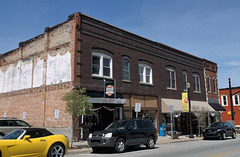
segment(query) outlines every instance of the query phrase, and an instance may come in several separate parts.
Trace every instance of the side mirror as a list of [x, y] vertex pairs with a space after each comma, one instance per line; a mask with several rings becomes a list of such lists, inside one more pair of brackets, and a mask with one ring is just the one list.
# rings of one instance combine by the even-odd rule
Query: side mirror
[[24, 141], [29, 139], [30, 137], [30, 135], [25, 135], [23, 138]]
[[128, 125], [127, 130], [132, 130], [134, 127], [133, 126], [129, 126]]

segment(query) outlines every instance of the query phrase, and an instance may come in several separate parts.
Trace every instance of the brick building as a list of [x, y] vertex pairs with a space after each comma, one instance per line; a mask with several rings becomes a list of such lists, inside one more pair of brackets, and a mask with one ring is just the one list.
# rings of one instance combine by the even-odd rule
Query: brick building
[[[164, 121], [169, 126], [169, 106], [174, 106], [174, 113], [182, 113], [181, 116], [175, 119], [175, 125], [178, 130], [188, 134], [188, 114], [182, 112], [182, 92], [187, 91], [186, 84], [188, 81], [191, 85], [190, 92], [192, 102], [192, 106], [203, 106], [209, 109], [209, 111], [214, 111], [212, 107], [206, 102], [207, 97], [205, 85], [205, 75], [203, 65], [203, 59], [168, 46], [139, 36], [80, 13], [76, 13], [69, 16], [68, 20], [55, 26], [46, 28], [44, 33], [27, 41], [19, 43], [19, 48], [8, 52], [0, 56], [0, 115], [4, 115], [8, 117], [16, 117], [20, 119], [24, 119], [32, 125], [51, 129], [55, 132], [63, 132], [69, 135], [71, 128], [71, 118], [65, 111], [65, 103], [60, 98], [67, 92], [74, 88], [86, 88], [87, 92], [93, 105], [93, 109], [96, 114], [81, 119], [82, 125], [89, 126], [90, 131], [103, 128], [109, 123], [118, 119], [135, 117], [135, 107], [136, 103], [141, 103], [141, 111], [137, 116], [150, 118], [155, 124], [158, 129]], [[113, 94], [106, 95], [106, 91]]]
[[[223, 88], [219, 90], [221, 99], [221, 105], [227, 110], [222, 113], [222, 120], [225, 121], [230, 121], [232, 120], [231, 105], [230, 92], [229, 88]], [[231, 88], [232, 96], [232, 101], [234, 116], [235, 123], [235, 127], [240, 128], [240, 108], [239, 95], [240, 87], [233, 87]]]

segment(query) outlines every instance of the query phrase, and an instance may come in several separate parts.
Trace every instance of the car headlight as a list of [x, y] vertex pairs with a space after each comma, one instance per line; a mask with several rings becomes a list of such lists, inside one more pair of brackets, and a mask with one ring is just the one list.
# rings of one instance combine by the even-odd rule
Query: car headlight
[[90, 133], [88, 138], [92, 138], [92, 133]]
[[112, 133], [107, 133], [107, 135], [106, 133], [104, 137], [110, 138], [111, 136], [112, 138]]
[[222, 129], [218, 129], [217, 132], [223, 131], [222, 130]]

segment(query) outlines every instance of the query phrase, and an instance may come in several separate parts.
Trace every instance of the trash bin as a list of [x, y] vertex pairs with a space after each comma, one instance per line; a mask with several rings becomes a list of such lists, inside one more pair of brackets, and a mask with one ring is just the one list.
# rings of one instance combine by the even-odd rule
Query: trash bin
[[160, 126], [160, 136], [166, 136], [166, 127], [164, 123], [163, 123], [161, 128]]

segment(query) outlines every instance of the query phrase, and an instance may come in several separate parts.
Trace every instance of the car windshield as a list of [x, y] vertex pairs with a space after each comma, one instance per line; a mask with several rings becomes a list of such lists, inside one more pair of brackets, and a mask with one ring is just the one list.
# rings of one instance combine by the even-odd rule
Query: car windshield
[[103, 130], [110, 130], [121, 129], [125, 129], [127, 125], [127, 122], [129, 122], [125, 120], [123, 121], [116, 121], [112, 123]]
[[25, 131], [23, 130], [16, 130], [12, 132], [1, 138], [4, 139], [16, 139]]
[[223, 126], [223, 123], [213, 123], [208, 126], [210, 127], [215, 127], [219, 128]]
[[28, 126], [30, 125], [25, 122], [20, 120], [16, 120], [16, 122], [15, 120], [16, 126]]

